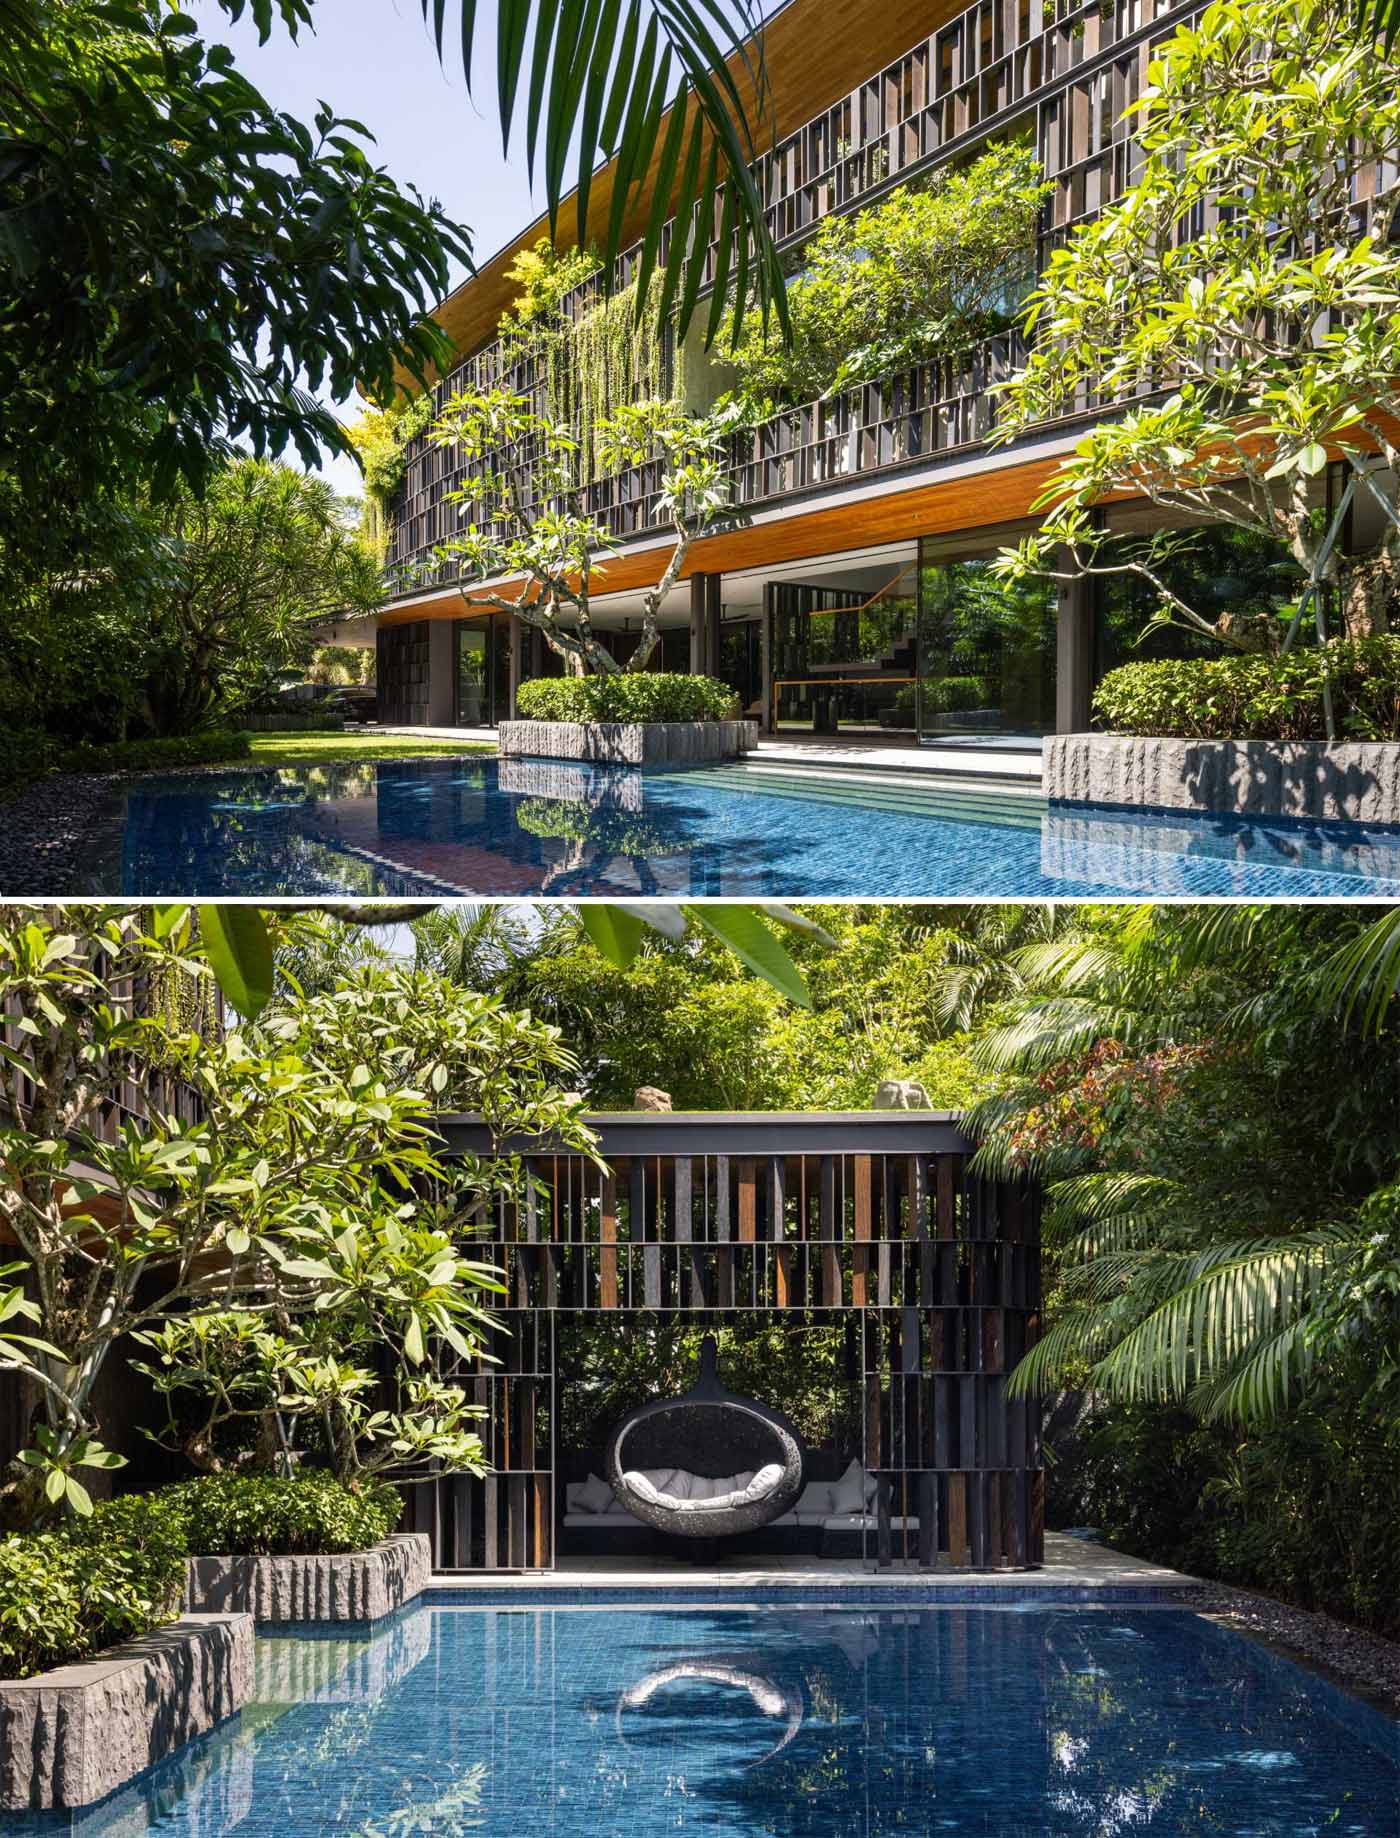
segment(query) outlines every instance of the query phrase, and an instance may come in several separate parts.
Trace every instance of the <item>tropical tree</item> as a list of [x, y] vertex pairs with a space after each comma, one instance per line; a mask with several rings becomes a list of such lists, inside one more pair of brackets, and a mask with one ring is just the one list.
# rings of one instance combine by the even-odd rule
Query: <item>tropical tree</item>
[[[411, 1390], [438, 1345], [468, 1359], [480, 1348], [493, 1274], [463, 1253], [460, 1241], [491, 1196], [519, 1179], [514, 1163], [441, 1163], [431, 1117], [443, 1105], [479, 1109], [500, 1132], [547, 1132], [586, 1148], [590, 1140], [555, 1081], [574, 1070], [556, 1032], [493, 1001], [398, 967], [368, 968], [327, 995], [286, 994], [251, 1027], [220, 1028], [206, 959], [222, 936], [217, 914], [203, 937], [189, 909], [65, 908], [60, 921], [11, 907], [0, 922], [0, 1001], [14, 1044], [0, 1045], [0, 1156], [6, 1169], [0, 1225], [24, 1262], [22, 1286], [46, 1349], [20, 1347], [39, 1397], [39, 1417], [16, 1482], [21, 1513], [31, 1517], [47, 1502], [87, 1506], [75, 1468], [116, 1463], [100, 1443], [99, 1378], [119, 1341], [213, 1312], [345, 1324], [351, 1354], [373, 1344], [402, 1362], [412, 1415], [440, 1419], [450, 1401]], [[328, 1347], [301, 1332], [305, 1384], [337, 1393], [336, 1418], [356, 1449], [379, 1438], [355, 1414], [360, 1387], [351, 1368], [327, 1375]], [[148, 1094], [141, 1117], [122, 1110], [134, 1084]]]
[[[1038, 500], [1047, 515], [1037, 532], [1001, 558], [1009, 576], [1136, 574], [1154, 591], [1158, 622], [1177, 624], [1237, 650], [1289, 648], [1310, 605], [1319, 639], [1326, 636], [1325, 601], [1335, 595], [1349, 637], [1385, 629], [1400, 582], [1400, 454], [1394, 431], [1400, 394], [1400, 256], [1385, 207], [1357, 209], [1400, 141], [1400, 64], [1349, 11], [1317, 0], [1218, 0], [1158, 47], [1135, 115], [1143, 162], [1130, 191], [1053, 253], [1028, 306], [1035, 349], [1001, 399], [997, 437], [1006, 440], [1093, 400], [1125, 405], [1082, 436]], [[1277, 544], [1301, 568], [1306, 585], [1282, 624], [1209, 615], [1167, 577], [1163, 563], [1182, 548], [1182, 520], [1243, 529]], [[1118, 541], [1095, 516], [1106, 498], [1143, 495], [1172, 519], [1147, 541]], [[1322, 476], [1333, 459], [1343, 470], [1334, 498], [1323, 502]], [[1354, 542], [1348, 554], [1338, 537], [1349, 512]]]
[[1015, 1374], [1021, 1390], [1075, 1381], [1123, 1402], [1181, 1400], [1208, 1421], [1274, 1420], [1309, 1386], [1343, 1371], [1369, 1410], [1400, 1426], [1400, 1133], [1391, 1121], [1399, 1092], [1393, 1043], [1374, 1014], [1365, 1027], [1347, 1013], [1348, 978], [1362, 977], [1395, 924], [1320, 909], [1149, 909], [1106, 914], [1089, 936], [1028, 947], [1016, 959], [1029, 987], [980, 1051], [1005, 1084], [971, 1114], [987, 1169], [1030, 1169], [1048, 1180], [1048, 1223], [1061, 1292], [1051, 1328]]
[[170, 557], [163, 586], [150, 613], [142, 654], [147, 666], [143, 700], [148, 725], [157, 734], [186, 732], [203, 722], [239, 710], [275, 684], [283, 672], [304, 667], [314, 651], [314, 629], [333, 618], [370, 614], [380, 604], [381, 586], [377, 563], [354, 529], [350, 513], [325, 480], [270, 461], [242, 460], [219, 471], [198, 497], [183, 485], [158, 509], [157, 528]]
[[[595, 634], [591, 621], [592, 581], [606, 572], [598, 557], [618, 545], [607, 526], [587, 509], [576, 440], [569, 430], [533, 410], [524, 397], [500, 389], [456, 394], [428, 430], [432, 444], [450, 448], [467, 463], [466, 482], [446, 497], [470, 523], [433, 550], [428, 568], [450, 564], [459, 575], [461, 595], [469, 605], [497, 607], [542, 633], [550, 648], [581, 674], [614, 672], [621, 667]], [[604, 472], [658, 459], [662, 476], [657, 508], [675, 528], [672, 550], [658, 583], [644, 592], [640, 633], [626, 669], [644, 670], [660, 638], [659, 617], [695, 540], [727, 511], [728, 493], [718, 421], [690, 415], [675, 401], [650, 400], [621, 406], [596, 424], [594, 447]], [[502, 578], [521, 582], [515, 593], [481, 584]]]

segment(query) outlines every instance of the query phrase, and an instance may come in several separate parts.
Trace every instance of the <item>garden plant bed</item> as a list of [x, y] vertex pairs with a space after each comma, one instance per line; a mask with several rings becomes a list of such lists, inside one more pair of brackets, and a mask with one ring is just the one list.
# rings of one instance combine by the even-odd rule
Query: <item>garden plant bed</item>
[[1192, 739], [1121, 735], [1075, 734], [1048, 738], [1044, 753], [1044, 793], [1053, 802], [1400, 825], [1400, 741], [1343, 742]]
[[499, 728], [498, 743], [501, 756], [511, 755], [634, 765], [689, 764], [735, 759], [751, 751], [757, 745], [757, 721], [735, 720], [655, 722], [594, 722], [506, 721]]
[[45, 1811], [90, 1805], [241, 1708], [253, 1691], [253, 1620], [247, 1613], [187, 1614], [179, 1621], [89, 1659], [24, 1679], [0, 1682], [0, 1812]]
[[365, 1622], [381, 1619], [416, 1598], [428, 1585], [431, 1575], [430, 1541], [426, 1533], [396, 1534], [365, 1551], [326, 1555], [258, 1556], [199, 1556], [188, 1559], [187, 1602], [199, 1611], [248, 1613], [258, 1623], [329, 1622]]

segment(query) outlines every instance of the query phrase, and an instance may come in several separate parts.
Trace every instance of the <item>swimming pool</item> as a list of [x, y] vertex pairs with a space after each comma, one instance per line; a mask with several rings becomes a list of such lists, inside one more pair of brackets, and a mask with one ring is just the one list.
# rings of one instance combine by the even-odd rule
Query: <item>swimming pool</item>
[[[1395, 1838], [1400, 1829], [1398, 1726], [1267, 1651], [1180, 1608], [1048, 1606], [1026, 1601], [1010, 1606], [885, 1609], [651, 1605], [635, 1608], [414, 1606], [372, 1636], [323, 1631], [259, 1637], [256, 1700], [227, 1724], [72, 1823], [82, 1835], [268, 1838], [406, 1838], [482, 1832], [520, 1838], [914, 1838], [1121, 1838], [1229, 1834], [1237, 1838]], [[52, 1823], [0, 1820], [0, 1833], [54, 1829]]]
[[706, 897], [1091, 897], [1400, 898], [1400, 830], [1049, 805], [1023, 792], [867, 773], [863, 778], [742, 764], [685, 770], [638, 770], [535, 761], [452, 759], [183, 775], [133, 781], [116, 794], [85, 892], [189, 896], [327, 893]]

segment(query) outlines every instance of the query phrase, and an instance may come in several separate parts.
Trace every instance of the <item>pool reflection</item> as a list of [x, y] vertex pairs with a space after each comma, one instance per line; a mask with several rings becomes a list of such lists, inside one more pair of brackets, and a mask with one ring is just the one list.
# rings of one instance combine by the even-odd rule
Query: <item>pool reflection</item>
[[322, 768], [192, 774], [138, 781], [115, 804], [87, 892], [136, 895], [415, 894], [811, 898], [1184, 896], [1400, 898], [1400, 832], [1345, 825], [1311, 825], [1051, 806], [1019, 791], [835, 777], [743, 765], [681, 770], [642, 770], [556, 762], [450, 759]]

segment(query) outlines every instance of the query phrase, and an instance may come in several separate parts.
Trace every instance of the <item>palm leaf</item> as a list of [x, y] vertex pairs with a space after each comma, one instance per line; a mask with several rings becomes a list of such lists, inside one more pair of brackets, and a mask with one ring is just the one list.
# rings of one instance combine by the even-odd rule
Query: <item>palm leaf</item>
[[[527, 170], [533, 179], [539, 162], [550, 229], [554, 233], [573, 167], [578, 245], [597, 247], [607, 287], [622, 249], [627, 201], [641, 196], [651, 176], [637, 279], [638, 310], [659, 267], [666, 313], [676, 307], [678, 331], [683, 335], [697, 306], [716, 205], [722, 234], [715, 288], [722, 291], [733, 261], [730, 245], [737, 240], [739, 255], [733, 336], [738, 337], [749, 280], [761, 313], [775, 311], [785, 332], [789, 323], [782, 274], [753, 169], [760, 149], [755, 129], [769, 111], [756, 0], [615, 0], [500, 0], [496, 18], [496, 82], [504, 148], [509, 151], [523, 106]], [[475, 42], [484, 26], [473, 0], [459, 0], [459, 53], [468, 90], [472, 91]], [[614, 159], [612, 205], [601, 235], [591, 235], [594, 168]], [[419, 0], [441, 59], [448, 56], [447, 0]], [[707, 343], [716, 336], [725, 315], [712, 308], [706, 326]], [[660, 155], [653, 175], [650, 161], [660, 138]], [[668, 241], [662, 233], [673, 214], [676, 222]]]

